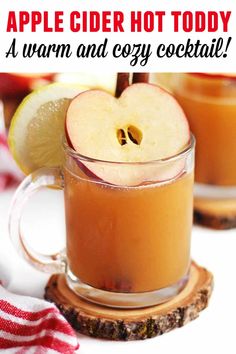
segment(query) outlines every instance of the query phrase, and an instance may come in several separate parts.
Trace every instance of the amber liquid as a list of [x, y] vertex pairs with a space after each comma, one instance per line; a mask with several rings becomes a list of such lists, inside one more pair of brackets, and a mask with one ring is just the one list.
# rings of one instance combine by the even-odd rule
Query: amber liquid
[[186, 114], [190, 124], [190, 128], [196, 139], [196, 159], [195, 178], [196, 182], [215, 185], [230, 186], [236, 185], [236, 80], [232, 80], [212, 78], [203, 78], [192, 75], [184, 75], [175, 87], [175, 94]]
[[174, 284], [187, 274], [190, 260], [190, 239], [192, 220], [192, 196], [193, 174], [188, 174], [168, 184], [131, 188], [119, 188], [80, 179], [66, 170], [65, 175], [65, 202], [67, 233], [67, 255], [70, 271], [83, 282], [96, 288], [120, 292], [142, 292], [160, 289]]

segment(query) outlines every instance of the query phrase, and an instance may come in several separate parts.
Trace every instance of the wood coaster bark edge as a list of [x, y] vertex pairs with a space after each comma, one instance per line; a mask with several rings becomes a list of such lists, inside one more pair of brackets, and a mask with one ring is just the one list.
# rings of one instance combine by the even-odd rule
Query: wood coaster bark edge
[[194, 223], [218, 230], [225, 230], [230, 229], [236, 227], [236, 199], [216, 199], [194, 198]]
[[[155, 314], [155, 309], [153, 314], [145, 315], [145, 308], [143, 317], [126, 319], [114, 319], [91, 315], [87, 313], [81, 308], [75, 308], [66, 302], [67, 300], [61, 296], [57, 288], [58, 282], [58, 274], [53, 275], [49, 280], [45, 290], [45, 299], [49, 301], [54, 302], [64, 316], [76, 331], [93, 337], [114, 340], [137, 340], [150, 338], [161, 335], [175, 329], [183, 326], [198, 317], [200, 312], [208, 306], [213, 287], [213, 275], [204, 268], [196, 266], [202, 274], [199, 274], [199, 282], [194, 289], [194, 293], [189, 294], [182, 303], [172, 309], [167, 307], [167, 311], [160, 314]], [[156, 306], [152, 308], [157, 308]]]
[[230, 215], [226, 215], [218, 216], [220, 215], [215, 215], [202, 211], [195, 209], [194, 210], [194, 222], [195, 224], [200, 225], [217, 230], [226, 230], [234, 228], [236, 228], [236, 215], [234, 216]]

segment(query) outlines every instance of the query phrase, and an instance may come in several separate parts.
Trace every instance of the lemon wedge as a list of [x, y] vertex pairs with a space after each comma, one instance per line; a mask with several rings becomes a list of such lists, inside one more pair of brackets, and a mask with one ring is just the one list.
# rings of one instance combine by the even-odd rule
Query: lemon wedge
[[9, 147], [14, 159], [22, 171], [26, 174], [30, 173], [41, 167], [46, 167], [61, 166], [63, 159], [62, 140], [65, 133], [65, 118], [67, 109], [71, 99], [89, 88], [78, 84], [70, 84], [56, 83], [41, 87], [40, 89], [34, 91], [27, 96], [18, 107], [12, 119], [8, 137]]

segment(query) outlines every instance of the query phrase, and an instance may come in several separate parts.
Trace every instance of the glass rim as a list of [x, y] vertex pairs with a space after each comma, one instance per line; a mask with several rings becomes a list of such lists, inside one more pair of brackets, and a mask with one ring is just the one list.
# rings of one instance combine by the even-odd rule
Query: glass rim
[[185, 74], [192, 77], [199, 79], [207, 80], [211, 80], [228, 81], [236, 81], [236, 76], [232, 76], [226, 74], [228, 74], [227, 72], [223, 73], [212, 73], [194, 72], [184, 72], [179, 74]]
[[177, 161], [183, 158], [191, 152], [195, 146], [195, 142], [196, 142], [194, 135], [190, 132], [190, 139], [188, 145], [182, 150], [178, 153], [165, 158], [147, 161], [139, 162], [131, 162], [115, 161], [103, 160], [90, 157], [79, 153], [69, 146], [66, 140], [66, 137], [64, 137], [62, 142], [63, 148], [66, 154], [72, 157], [81, 161], [91, 162], [96, 163], [124, 165], [140, 165], [159, 164], [163, 164], [165, 163]]

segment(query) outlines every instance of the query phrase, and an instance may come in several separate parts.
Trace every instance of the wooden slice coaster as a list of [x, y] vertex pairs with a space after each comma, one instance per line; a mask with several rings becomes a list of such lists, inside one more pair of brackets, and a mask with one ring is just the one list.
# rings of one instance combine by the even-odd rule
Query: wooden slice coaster
[[215, 229], [222, 230], [230, 229], [236, 227], [236, 200], [234, 199], [226, 200], [222, 199], [218, 199], [210, 200], [198, 198], [194, 200], [194, 222], [201, 225]]
[[213, 288], [213, 277], [211, 273], [205, 269], [192, 262], [190, 273], [190, 278], [186, 286], [178, 296], [171, 300], [163, 304], [146, 308], [138, 309], [112, 309], [84, 301], [73, 293], [67, 286], [64, 274], [54, 274], [49, 280], [45, 290], [45, 299], [55, 303], [58, 308], [73, 327], [79, 332], [90, 336], [115, 340], [136, 340], [149, 338], [160, 335], [176, 328], [181, 327], [190, 321], [198, 317], [200, 311], [206, 308]]

